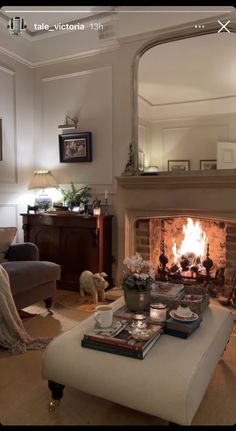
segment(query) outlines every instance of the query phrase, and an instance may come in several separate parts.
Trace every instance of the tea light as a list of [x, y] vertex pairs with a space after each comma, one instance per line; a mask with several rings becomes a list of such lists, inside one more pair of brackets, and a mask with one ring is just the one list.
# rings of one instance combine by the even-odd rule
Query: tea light
[[157, 321], [162, 322], [166, 320], [166, 316], [167, 306], [164, 304], [160, 303], [156, 303], [154, 304], [150, 304], [150, 318], [153, 320]]
[[132, 320], [132, 327], [134, 328], [143, 329], [147, 327], [147, 319], [145, 315], [140, 313], [140, 314], [137, 313], [133, 315]]

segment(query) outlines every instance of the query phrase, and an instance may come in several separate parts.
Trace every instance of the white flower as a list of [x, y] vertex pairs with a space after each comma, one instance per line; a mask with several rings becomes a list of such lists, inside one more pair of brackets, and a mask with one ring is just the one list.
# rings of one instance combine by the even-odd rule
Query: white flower
[[145, 276], [152, 276], [153, 279], [155, 275], [155, 271], [154, 271], [152, 262], [143, 260], [142, 256], [138, 253], [135, 254], [135, 255], [131, 257], [127, 257], [123, 260], [123, 264], [128, 268], [129, 272], [133, 274], [137, 277], [139, 276], [137, 275], [142, 273], [142, 279], [148, 278]]

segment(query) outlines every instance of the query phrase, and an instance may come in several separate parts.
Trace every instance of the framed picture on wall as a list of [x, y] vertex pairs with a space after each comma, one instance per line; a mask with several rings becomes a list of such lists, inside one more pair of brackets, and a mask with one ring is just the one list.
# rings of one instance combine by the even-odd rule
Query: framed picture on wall
[[92, 132], [80, 132], [78, 133], [73, 133], [63, 134], [59, 135], [59, 146], [60, 162], [63, 163], [92, 162]]
[[190, 160], [168, 160], [168, 171], [186, 171], [190, 170]]
[[209, 170], [216, 170], [217, 168], [217, 161], [213, 159], [209, 159], [207, 160], [200, 160], [200, 170], [208, 171]]

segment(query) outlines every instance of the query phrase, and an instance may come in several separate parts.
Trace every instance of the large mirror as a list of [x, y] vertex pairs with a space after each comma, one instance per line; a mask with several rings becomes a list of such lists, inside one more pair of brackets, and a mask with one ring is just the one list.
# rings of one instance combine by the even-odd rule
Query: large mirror
[[219, 24], [216, 20], [206, 26], [205, 34], [198, 35], [194, 26], [184, 29], [183, 34], [170, 34], [161, 41], [157, 38], [144, 46], [137, 55], [134, 71], [134, 152], [136, 166], [141, 171], [151, 171], [157, 167], [160, 172], [181, 172], [189, 170], [194, 171], [222, 169], [236, 169], [236, 39], [235, 28], [232, 22], [228, 28], [219, 32]]

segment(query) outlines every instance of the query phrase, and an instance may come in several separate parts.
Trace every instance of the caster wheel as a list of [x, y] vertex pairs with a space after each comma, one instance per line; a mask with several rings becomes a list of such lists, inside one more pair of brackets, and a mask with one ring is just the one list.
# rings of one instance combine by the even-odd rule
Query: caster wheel
[[51, 413], [55, 412], [55, 411], [58, 407], [60, 403], [60, 401], [58, 400], [52, 400], [49, 404], [49, 412]]

